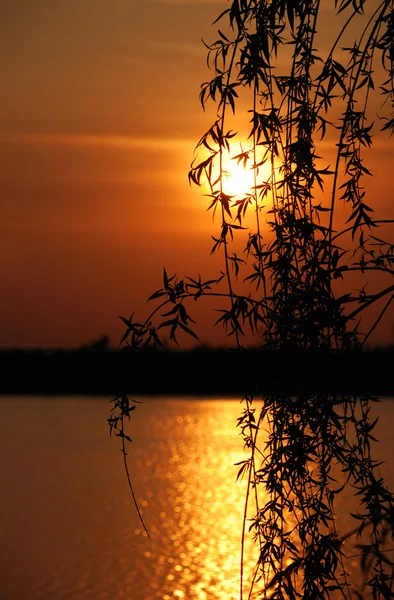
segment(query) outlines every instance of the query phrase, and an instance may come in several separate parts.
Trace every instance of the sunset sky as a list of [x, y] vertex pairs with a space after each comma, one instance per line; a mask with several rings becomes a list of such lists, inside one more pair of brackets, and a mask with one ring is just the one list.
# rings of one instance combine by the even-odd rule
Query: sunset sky
[[[161, 285], [163, 265], [172, 273], [196, 275], [199, 271], [207, 278], [217, 275], [218, 261], [210, 261], [212, 221], [199, 190], [188, 187], [187, 174], [195, 145], [213, 117], [202, 112], [198, 97], [200, 84], [209, 78], [202, 39], [214, 40], [216, 28], [209, 25], [228, 4], [223, 0], [77, 0], [4, 1], [0, 10], [0, 62], [2, 92], [0, 98], [0, 246], [1, 306], [0, 347], [73, 347], [108, 333], [116, 345], [124, 329], [117, 315], [129, 316], [133, 310], [146, 314], [145, 299]], [[390, 169], [394, 158], [386, 140], [377, 146], [373, 163], [382, 173], [374, 187], [389, 211], [392, 200]], [[208, 324], [215, 319], [208, 313], [202, 314], [201, 341], [214, 343], [224, 338], [212, 336]], [[394, 315], [377, 334], [377, 341], [394, 340]]]

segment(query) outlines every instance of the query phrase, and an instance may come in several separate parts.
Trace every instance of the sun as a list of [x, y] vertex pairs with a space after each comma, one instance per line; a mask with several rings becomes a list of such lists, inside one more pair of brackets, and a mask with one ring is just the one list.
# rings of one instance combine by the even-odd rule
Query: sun
[[249, 194], [252, 194], [255, 185], [255, 181], [253, 169], [251, 165], [252, 160], [247, 160], [245, 165], [243, 162], [233, 158], [230, 154], [223, 155], [222, 170], [222, 182], [223, 192], [228, 195], [233, 197], [233, 201], [244, 197]]

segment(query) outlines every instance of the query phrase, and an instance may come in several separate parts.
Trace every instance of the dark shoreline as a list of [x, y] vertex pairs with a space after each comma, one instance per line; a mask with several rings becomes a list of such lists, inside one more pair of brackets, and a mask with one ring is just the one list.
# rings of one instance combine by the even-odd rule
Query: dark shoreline
[[358, 352], [341, 353], [302, 351], [275, 352], [264, 349], [252, 349], [239, 351], [199, 347], [189, 351], [159, 351], [147, 350], [136, 353], [126, 348], [120, 351], [87, 349], [67, 350], [0, 350], [0, 394], [54, 394], [109, 395], [125, 393], [155, 395], [239, 396], [245, 393], [286, 393], [291, 394], [326, 393], [358, 393], [388, 396], [394, 396], [394, 347]]

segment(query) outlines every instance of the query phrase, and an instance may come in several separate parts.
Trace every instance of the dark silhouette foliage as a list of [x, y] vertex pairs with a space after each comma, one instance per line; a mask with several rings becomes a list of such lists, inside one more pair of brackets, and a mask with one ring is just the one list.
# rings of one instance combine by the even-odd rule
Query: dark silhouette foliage
[[[361, 351], [394, 298], [394, 246], [378, 232], [391, 224], [386, 215], [378, 215], [379, 203], [369, 196], [366, 182], [372, 174], [365, 161], [377, 130], [393, 134], [394, 66], [394, 6], [392, 1], [338, 0], [329, 4], [337, 25], [330, 47], [318, 46], [320, 32], [325, 28], [322, 2], [315, 0], [295, 2], [286, 0], [233, 0], [217, 19], [220, 24], [217, 40], [207, 46], [212, 78], [201, 86], [200, 100], [204, 108], [211, 101], [217, 107], [214, 122], [198, 143], [188, 179], [207, 190], [210, 208], [220, 220], [214, 236], [212, 252], [222, 252], [223, 266], [216, 279], [169, 276], [164, 269], [163, 287], [149, 298], [156, 306], [145, 321], [122, 318], [126, 328], [122, 341], [135, 351], [150, 345], [162, 346], [163, 331], [175, 343], [180, 330], [197, 338], [189, 305], [211, 295], [223, 301], [217, 324], [224, 327], [241, 354], [245, 332], [252, 332], [267, 348], [282, 351], [311, 349], [330, 352]], [[244, 582], [242, 558], [240, 598], [312, 599], [335, 597], [387, 599], [393, 597], [393, 564], [386, 543], [393, 536], [394, 498], [384, 484], [372, 452], [376, 420], [371, 415], [372, 396], [333, 390], [316, 393], [283, 392], [279, 387], [258, 397], [258, 371], [255, 386], [244, 391], [243, 411], [237, 423], [249, 456], [239, 465], [239, 476], [247, 479], [243, 542], [248, 531], [256, 543], [256, 564], [252, 581]], [[226, 159], [240, 163], [253, 173], [254, 184], [239, 198], [226, 189]], [[359, 505], [352, 514], [356, 526], [349, 533], [337, 530], [336, 499], [344, 490], [353, 494]], [[132, 408], [123, 395], [113, 398], [115, 416], [111, 423], [124, 442], [123, 420]], [[349, 556], [359, 554], [362, 577], [359, 582], [349, 577]], [[246, 114], [249, 125], [247, 136], [238, 134], [236, 128]], [[375, 309], [375, 321], [364, 331], [364, 314]], [[360, 290], [354, 292], [354, 273]], [[373, 109], [380, 95], [381, 108]], [[358, 548], [349, 552], [353, 540]], [[241, 144], [234, 150], [235, 139]]]

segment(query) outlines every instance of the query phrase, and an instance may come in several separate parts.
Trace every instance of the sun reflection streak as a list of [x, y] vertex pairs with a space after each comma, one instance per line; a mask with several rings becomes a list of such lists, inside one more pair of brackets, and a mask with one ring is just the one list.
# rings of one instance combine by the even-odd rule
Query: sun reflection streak
[[[236, 421], [223, 422], [221, 403], [212, 403], [210, 414], [209, 445], [201, 439], [201, 423], [196, 429], [196, 422], [188, 416], [178, 417], [172, 423], [174, 437], [165, 450], [161, 447], [161, 455], [165, 454], [173, 476], [169, 479], [167, 470], [160, 471], [160, 476], [169, 486], [165, 492], [169, 504], [159, 512], [160, 521], [161, 545], [171, 544], [174, 552], [167, 560], [157, 560], [155, 572], [162, 582], [162, 598], [184, 597], [192, 600], [229, 600], [238, 598], [240, 563], [240, 540], [245, 492], [245, 482], [234, 484], [236, 471], [233, 465], [244, 455], [241, 440], [234, 433]], [[256, 561], [256, 549], [251, 543], [247, 559], [252, 568]], [[167, 419], [163, 418], [156, 424], [159, 429], [167, 429]], [[200, 477], [200, 472], [204, 473], [204, 481]], [[183, 433], [177, 437], [177, 429]]]

